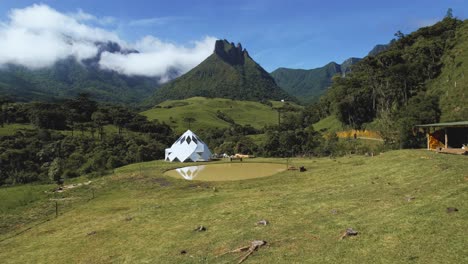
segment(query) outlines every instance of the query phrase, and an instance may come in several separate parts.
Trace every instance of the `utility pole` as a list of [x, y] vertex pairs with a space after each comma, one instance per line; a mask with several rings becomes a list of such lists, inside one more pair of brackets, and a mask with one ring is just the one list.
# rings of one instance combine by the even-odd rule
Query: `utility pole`
[[277, 108], [278, 116], [278, 128], [281, 124], [281, 108]]

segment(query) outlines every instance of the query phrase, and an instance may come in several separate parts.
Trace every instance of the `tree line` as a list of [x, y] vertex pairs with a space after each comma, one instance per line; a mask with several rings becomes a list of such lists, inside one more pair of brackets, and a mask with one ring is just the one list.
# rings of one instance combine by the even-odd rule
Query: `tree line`
[[[131, 163], [164, 158], [164, 150], [173, 140], [175, 136], [172, 130], [168, 125], [155, 121], [148, 121], [145, 117], [130, 109], [121, 106], [109, 105], [100, 105], [94, 101], [86, 94], [80, 94], [75, 98], [56, 103], [37, 102], [27, 103], [14, 103], [10, 100], [2, 99], [1, 125], [12, 123], [32, 124], [35, 129], [18, 131], [14, 135], [0, 137], [0, 185], [24, 183], [39, 181], [59, 181], [85, 174], [102, 174], [107, 170]], [[109, 124], [117, 128], [115, 134], [108, 130]]]
[[[286, 157], [303, 156], [307, 157], [330, 156], [338, 156], [348, 154], [358, 153], [363, 154], [371, 151], [370, 147], [357, 140], [339, 140], [335, 133], [329, 132], [315, 131], [311, 125], [317, 122], [320, 118], [317, 113], [314, 105], [303, 108], [292, 107], [287, 102], [281, 107], [275, 109], [278, 111], [278, 123], [274, 125], [268, 125], [258, 130], [250, 125], [241, 125], [234, 122], [227, 128], [206, 128], [196, 132], [214, 152], [220, 154], [224, 153], [231, 154], [239, 153], [246, 154], [251, 154], [264, 157]], [[219, 112], [216, 114], [224, 118], [225, 114]]]

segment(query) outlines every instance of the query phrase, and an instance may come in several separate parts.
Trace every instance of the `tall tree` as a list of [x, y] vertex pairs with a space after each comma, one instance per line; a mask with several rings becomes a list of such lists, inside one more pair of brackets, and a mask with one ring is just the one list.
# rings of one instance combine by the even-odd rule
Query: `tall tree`
[[448, 8], [448, 9], [445, 16], [447, 18], [451, 18], [452, 20], [453, 16], [453, 9], [452, 8]]
[[6, 123], [8, 119], [8, 104], [12, 102], [10, 98], [6, 96], [0, 96], [0, 115], [1, 113], [0, 119], [0, 123], [1, 127], [4, 127], [4, 123]]
[[186, 122], [188, 125], [188, 129], [192, 128], [191, 127], [191, 124], [197, 120], [193, 117], [185, 117], [183, 118], [184, 122]]

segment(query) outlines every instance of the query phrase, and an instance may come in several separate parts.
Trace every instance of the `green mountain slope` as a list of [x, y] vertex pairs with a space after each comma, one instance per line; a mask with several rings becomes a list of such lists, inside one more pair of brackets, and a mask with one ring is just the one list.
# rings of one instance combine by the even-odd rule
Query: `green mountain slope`
[[53, 67], [37, 70], [31, 70], [24, 67], [11, 65], [6, 68], [0, 70], [0, 94], [8, 95], [18, 101], [23, 101], [42, 100], [49, 101], [54, 99], [72, 97], [79, 93], [86, 92], [90, 94], [96, 100], [101, 101], [119, 103], [138, 103], [141, 99], [151, 94], [158, 85], [158, 79], [154, 78], [125, 76], [113, 71], [101, 70], [95, 67], [88, 67], [80, 63], [73, 59], [68, 59], [56, 63]]
[[468, 120], [468, 79], [464, 77], [468, 70], [468, 20], [465, 20], [456, 32], [455, 42], [453, 48], [444, 54], [442, 61], [443, 61], [443, 65], [440, 76], [428, 83], [428, 88], [429, 92], [439, 97], [439, 106], [442, 112], [441, 121], [453, 121]]
[[168, 100], [184, 99], [196, 96], [201, 96], [213, 98], [226, 98], [240, 100], [258, 101], [267, 100], [282, 100], [280, 99], [295, 100], [278, 86], [268, 72], [267, 72], [249, 56], [248, 52], [239, 44], [236, 46], [226, 40], [218, 40], [215, 45], [214, 53], [192, 70], [178, 78], [164, 85], [155, 92], [154, 96], [145, 103], [148, 105], [153, 105]]
[[[253, 101], [241, 101], [228, 99], [214, 98], [193, 97], [185, 100], [172, 100], [166, 101], [149, 110], [141, 113], [146, 116], [151, 120], [157, 119], [168, 124], [179, 133], [188, 129], [189, 124], [183, 119], [189, 117], [194, 118], [189, 127], [195, 131], [204, 128], [213, 127], [224, 128], [228, 127], [232, 124], [225, 120], [232, 119], [236, 124], [245, 125], [249, 125], [259, 129], [266, 125], [270, 125], [277, 124], [278, 120], [278, 113], [274, 108], [280, 106], [281, 102], [273, 102], [273, 107]], [[290, 103], [294, 107], [300, 107], [298, 106]], [[222, 115], [229, 117], [223, 119]], [[223, 112], [220, 115], [218, 111]]]
[[350, 67], [361, 59], [355, 58], [350, 58], [343, 62], [341, 65], [334, 62], [332, 62], [320, 68], [311, 69], [309, 70], [299, 69], [279, 68], [271, 73], [277, 84], [287, 92], [297, 97], [303, 102], [308, 102], [317, 101], [320, 96], [325, 93], [326, 89], [330, 86], [332, 77], [337, 74], [345, 74], [351, 71]]

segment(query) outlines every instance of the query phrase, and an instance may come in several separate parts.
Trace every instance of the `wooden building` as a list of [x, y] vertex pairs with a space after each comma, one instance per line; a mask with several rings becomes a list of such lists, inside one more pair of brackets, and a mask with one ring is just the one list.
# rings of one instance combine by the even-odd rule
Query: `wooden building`
[[468, 121], [461, 121], [459, 122], [455, 122], [441, 123], [418, 125], [414, 127], [424, 130], [427, 136], [427, 150], [435, 150], [445, 152], [463, 154], [468, 154]]

